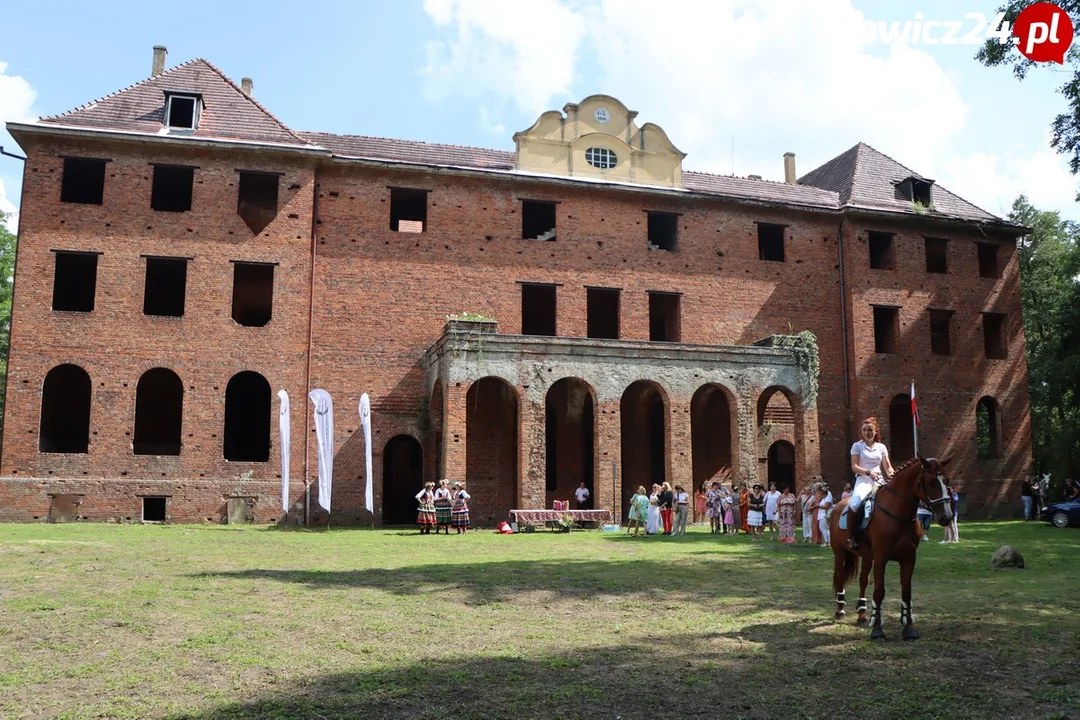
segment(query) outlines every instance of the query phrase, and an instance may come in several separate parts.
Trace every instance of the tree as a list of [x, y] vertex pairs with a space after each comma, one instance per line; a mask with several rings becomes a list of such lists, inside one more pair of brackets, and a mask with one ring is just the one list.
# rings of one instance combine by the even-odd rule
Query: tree
[[[1068, 78], [1060, 91], [1066, 100], [1067, 110], [1057, 116], [1051, 125], [1051, 145], [1057, 152], [1068, 156], [1071, 172], [1076, 175], [1080, 170], [1080, 47], [1075, 43], [1067, 53], [1066, 60], [1069, 70], [1064, 71]], [[1011, 65], [1015, 76], [1022, 81], [1037, 63], [1023, 56], [1013, 43], [1001, 44], [996, 39], [988, 39], [976, 55], [976, 59], [988, 67]], [[1012, 0], [998, 10], [1004, 14], [1011, 27], [1020, 11], [1039, 0]], [[1080, 0], [1056, 0], [1055, 4], [1069, 16], [1075, 29], [1080, 27]], [[1063, 72], [1052, 65], [1044, 70]], [[1080, 202], [1080, 193], [1077, 198]]]
[[1036, 472], [1050, 472], [1059, 486], [1065, 477], [1076, 477], [1080, 472], [1080, 332], [1075, 315], [1080, 305], [1080, 224], [1062, 220], [1057, 212], [1038, 211], [1021, 195], [1014, 203], [1009, 216], [1010, 221], [1032, 228], [1032, 233], [1018, 242], [1022, 302], [1026, 340], [1033, 446]]
[[7, 358], [8, 358], [13, 280], [13, 275], [17, 240], [15, 235], [8, 230], [5, 224], [7, 216], [0, 211], [0, 435], [2, 437], [4, 408], [4, 392], [6, 388]]

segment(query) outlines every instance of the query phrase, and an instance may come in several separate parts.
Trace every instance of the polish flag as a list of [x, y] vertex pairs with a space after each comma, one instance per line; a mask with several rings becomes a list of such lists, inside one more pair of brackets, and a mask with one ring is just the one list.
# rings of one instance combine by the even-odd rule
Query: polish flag
[[914, 382], [912, 380], [910, 393], [911, 403], [911, 412], [916, 426], [921, 426], [920, 420], [917, 407]]

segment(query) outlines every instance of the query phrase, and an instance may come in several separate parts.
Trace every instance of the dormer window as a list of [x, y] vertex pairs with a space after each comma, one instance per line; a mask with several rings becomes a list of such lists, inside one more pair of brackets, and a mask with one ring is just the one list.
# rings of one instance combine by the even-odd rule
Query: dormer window
[[913, 203], [929, 208], [932, 204], [932, 188], [934, 181], [922, 177], [911, 176], [902, 181], [900, 184], [901, 191], [905, 197]]
[[200, 99], [198, 95], [167, 94], [165, 113], [165, 126], [170, 129], [181, 130], [195, 130], [198, 124]]

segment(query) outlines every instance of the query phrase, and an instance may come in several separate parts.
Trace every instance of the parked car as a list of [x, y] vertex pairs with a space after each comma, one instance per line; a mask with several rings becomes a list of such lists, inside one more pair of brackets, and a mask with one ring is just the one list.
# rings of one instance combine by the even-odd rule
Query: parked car
[[1056, 527], [1066, 527], [1072, 525], [1080, 525], [1080, 500], [1068, 500], [1056, 503], [1050, 505], [1041, 512], [1042, 519], [1048, 521]]

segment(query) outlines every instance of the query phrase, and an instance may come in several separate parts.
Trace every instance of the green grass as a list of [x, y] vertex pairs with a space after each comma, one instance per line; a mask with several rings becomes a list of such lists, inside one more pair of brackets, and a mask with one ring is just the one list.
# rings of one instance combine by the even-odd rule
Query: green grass
[[[630, 538], [593, 532], [564, 534], [428, 536], [397, 530], [288, 531], [184, 526], [0, 525], [0, 717], [125, 718], [612, 718], [703, 717], [1074, 718], [1080, 706], [1080, 532], [1021, 522], [962, 524], [960, 545], [923, 544], [915, 576], [914, 609], [922, 640], [900, 642], [897, 569], [890, 565], [885, 606], [887, 643], [870, 644], [867, 631], [832, 621], [831, 554], [822, 548], [762, 546], [697, 530], [685, 538]], [[1025, 554], [1028, 570], [991, 570], [988, 558], [1000, 544], [1012, 544]]]

